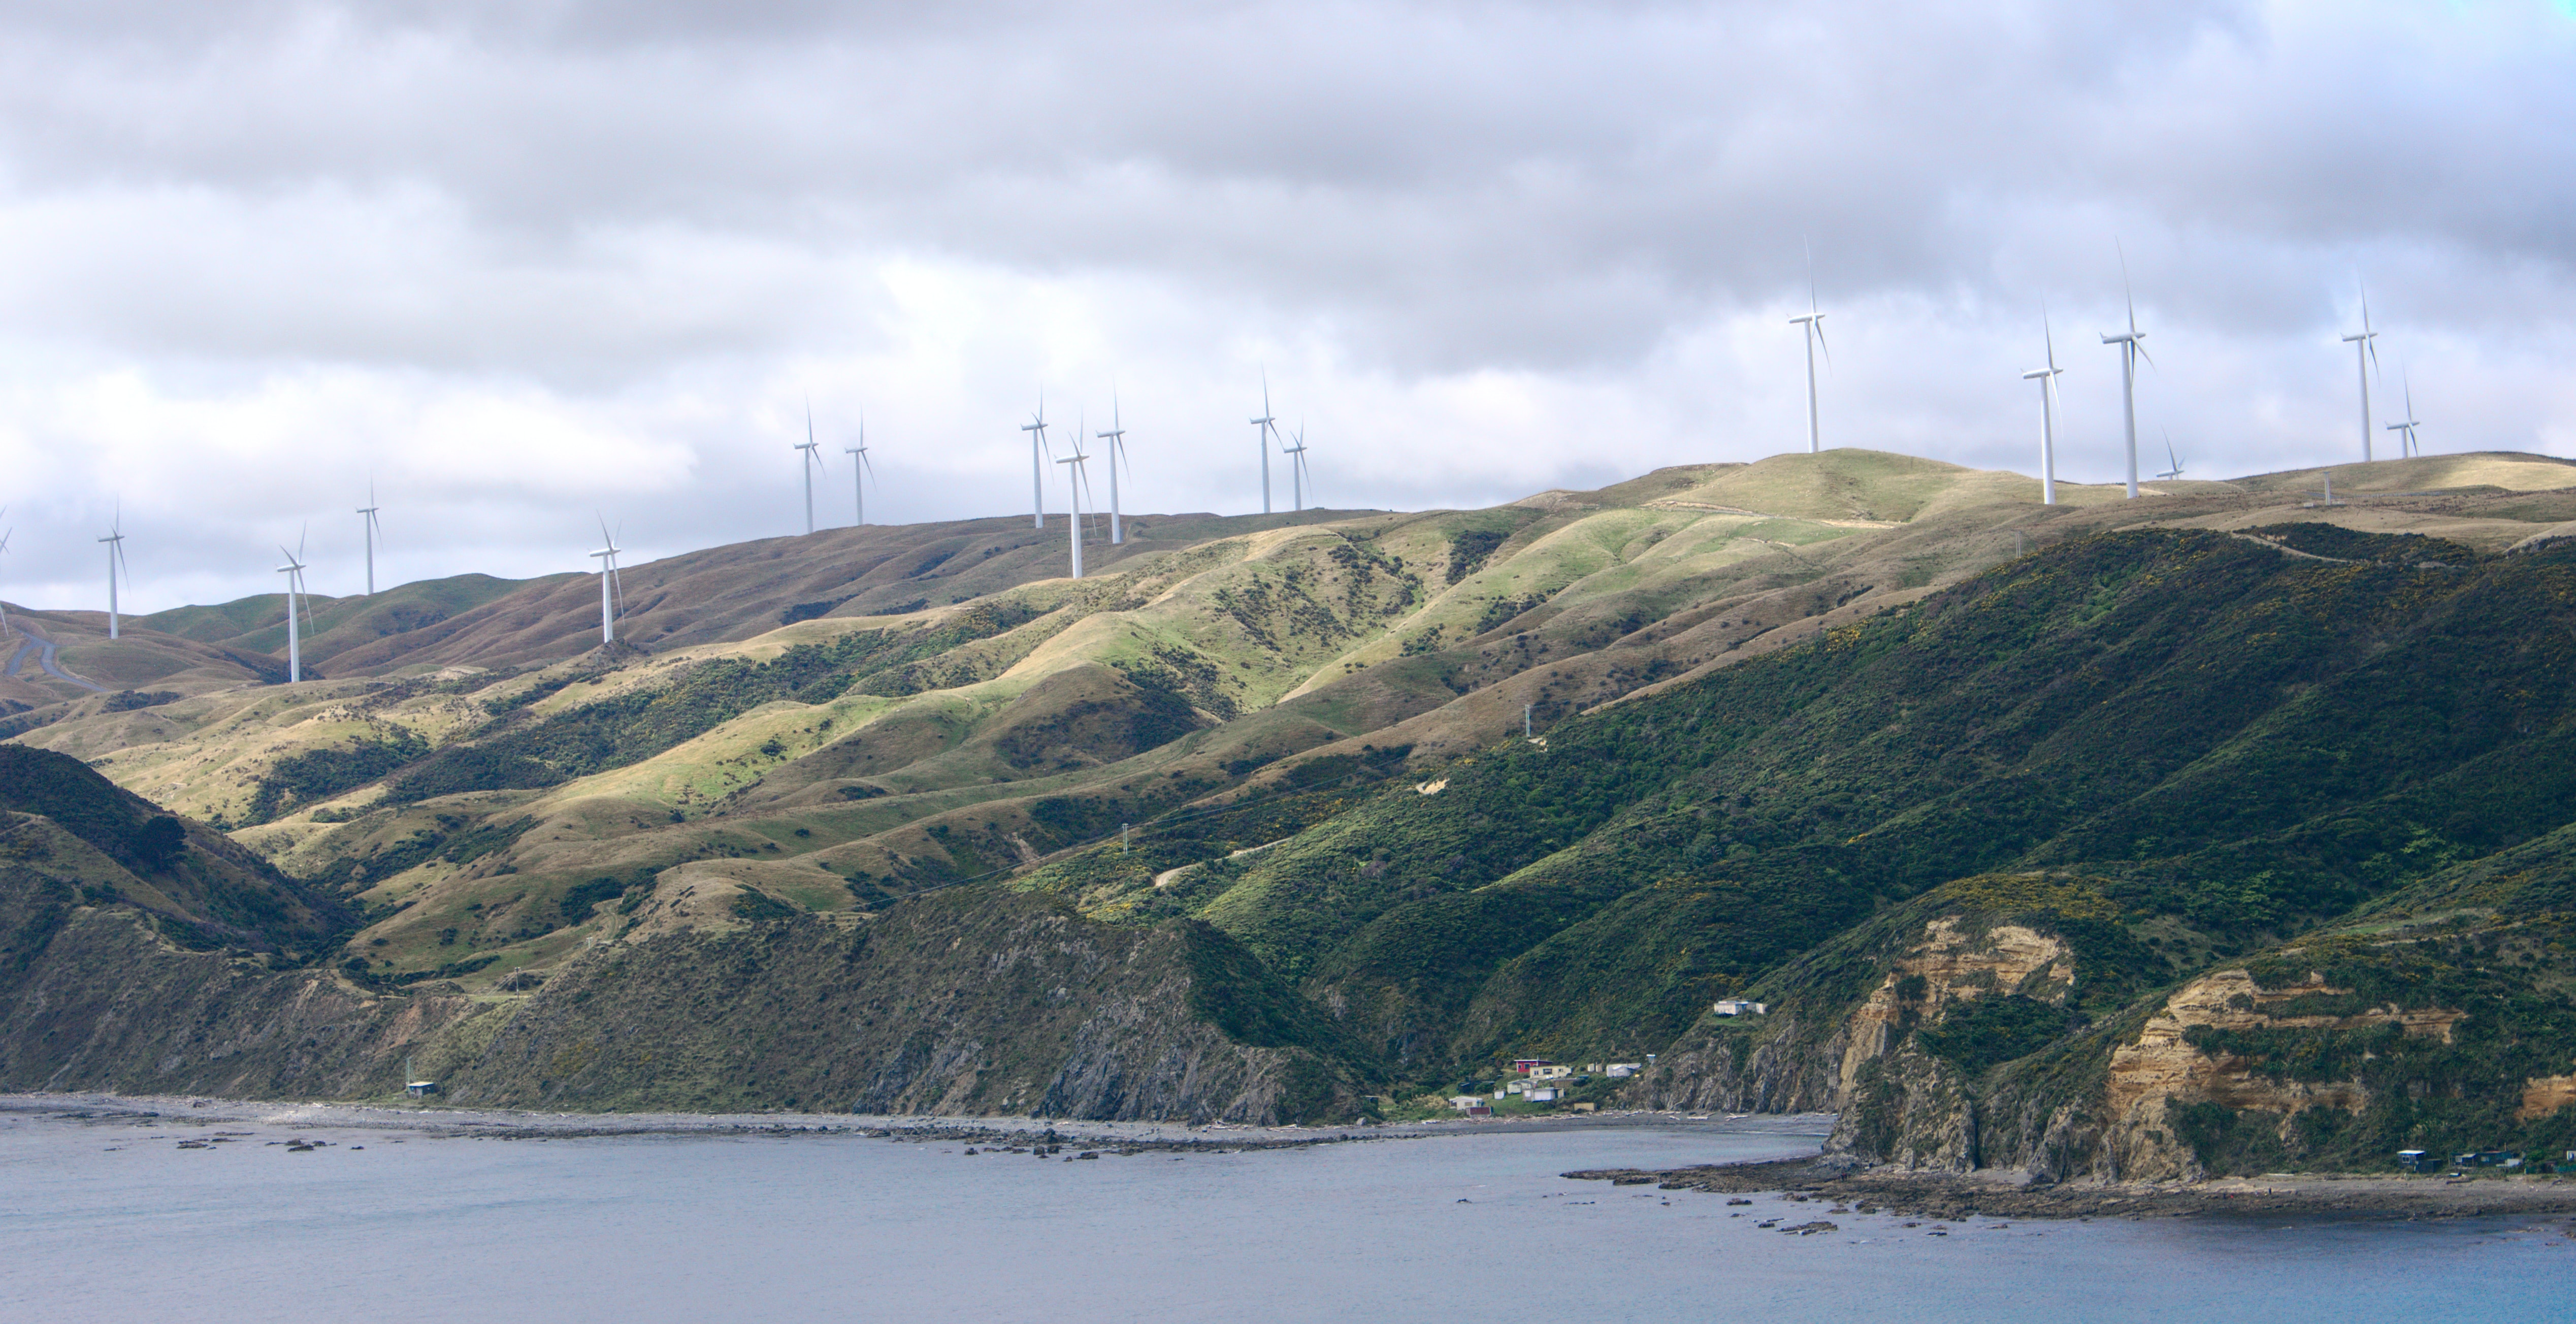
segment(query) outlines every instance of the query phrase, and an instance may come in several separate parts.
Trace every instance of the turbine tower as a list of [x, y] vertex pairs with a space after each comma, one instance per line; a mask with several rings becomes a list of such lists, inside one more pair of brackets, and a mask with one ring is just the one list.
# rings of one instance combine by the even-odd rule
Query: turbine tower
[[1111, 492], [1110, 511], [1110, 544], [1123, 545], [1118, 477], [1120, 462], [1125, 453], [1123, 425], [1121, 421], [1116, 393], [1113, 390], [1113, 428], [1094, 435], [1108, 443], [1104, 458], [1108, 466]]
[[1823, 318], [1817, 301], [1811, 247], [1808, 251], [1811, 314], [1789, 319], [1790, 325], [1802, 325], [1802, 337], [1805, 343], [1810, 425], [1810, 454], [1820, 453], [1820, 435], [1816, 370], [1816, 355], [1819, 347], [1824, 346], [1828, 363], [1830, 359], [1829, 346], [1825, 346], [1821, 323]]
[[1265, 515], [1272, 513], [1272, 500], [1269, 459], [1271, 446], [1276, 438], [1276, 421], [1269, 403], [1265, 371], [1263, 375], [1263, 414], [1249, 421], [1258, 428], [1262, 484], [1262, 510]]
[[600, 522], [604, 547], [588, 554], [603, 561], [601, 576], [602, 602], [602, 646], [615, 643], [616, 608], [622, 603], [622, 586], [619, 582], [616, 558], [621, 552], [602, 518]]
[[113, 521], [111, 535], [96, 540], [109, 545], [108, 567], [109, 607], [109, 639], [114, 640], [120, 637], [118, 584], [120, 570], [124, 571], [130, 580], [130, 574], [122, 548], [125, 535], [121, 534], [121, 510]]
[[1302, 426], [1293, 434], [1296, 444], [1292, 447], [1283, 447], [1283, 452], [1291, 461], [1293, 509], [1302, 513], [1306, 475], [1306, 463], [1304, 457], [1308, 447], [1302, 438]]
[[815, 532], [813, 496], [813, 473], [821, 464], [818, 445], [814, 437], [812, 417], [808, 404], [808, 441], [792, 447], [800, 452], [800, 470], [803, 480], [805, 523], [805, 532], [809, 535]]
[[845, 449], [845, 454], [852, 456], [853, 468], [856, 524], [862, 526], [866, 525], [864, 499], [864, 480], [873, 475], [872, 464], [868, 459], [864, 419], [862, 417], [859, 430], [859, 444], [855, 447]]
[[2044, 341], [2047, 355], [2045, 367], [2023, 373], [2023, 380], [2039, 380], [2043, 404], [2042, 470], [2043, 504], [2055, 505], [2054, 482], [2054, 448], [2053, 429], [2055, 385], [2054, 378], [2064, 371], [2054, 363], [2053, 335], [2044, 312]]
[[362, 516], [366, 551], [366, 572], [367, 596], [373, 596], [376, 591], [374, 579], [374, 543], [381, 535], [381, 528], [378, 516], [379, 510], [371, 482], [370, 487], [370, 505], [355, 512]]
[[300, 683], [300, 639], [298, 613], [299, 601], [305, 594], [303, 574], [306, 567], [301, 558], [304, 541], [300, 536], [298, 550], [290, 554], [281, 543], [280, 550], [288, 564], [277, 568], [279, 573], [287, 575], [286, 608], [290, 671], [289, 683]]
[[1044, 524], [1043, 501], [1043, 456], [1047, 449], [1045, 442], [1046, 424], [1043, 413], [1043, 393], [1041, 392], [1038, 410], [1033, 416], [1033, 423], [1020, 426], [1020, 430], [1032, 434], [1033, 516], [1033, 526], [1042, 530]]
[[2411, 405], [2411, 385], [2402, 369], [2401, 376], [2405, 406], [2405, 421], [2385, 424], [2385, 430], [2401, 432], [2401, 447], [2403, 454], [2411, 457], [2421, 453], [2416, 430], [2420, 425]]
[[[14, 533], [13, 527], [5, 531], [0, 531], [0, 556], [7, 553], [10, 539]], [[0, 637], [9, 633], [5, 614], [5, 605], [0, 605]], [[6, 507], [0, 507], [0, 516], [5, 516]]]
[[2122, 263], [2128, 327], [2124, 333], [2101, 335], [2102, 344], [2121, 346], [2123, 373], [2124, 428], [2127, 462], [2126, 497], [2135, 500], [2139, 495], [2134, 388], [2137, 361], [2144, 358], [2152, 365], [2141, 344], [2145, 333], [2137, 327], [2134, 306], [2123, 254]]
[[1086, 484], [1085, 465], [1088, 458], [1079, 448], [1082, 433], [1079, 424], [1075, 434], [1076, 450], [1071, 456], [1055, 460], [1058, 464], [1067, 466], [1071, 518], [1069, 522], [1070, 571], [1072, 579], [1083, 578], [1083, 528], [1081, 495]]
[[2365, 463], [2374, 459], [2371, 425], [2370, 377], [2377, 364], [2374, 340], [2378, 333], [2371, 328], [2365, 287], [2361, 292], [2362, 330], [2358, 333], [2341, 336], [2342, 342], [2356, 345], [2357, 374], [2359, 382], [2360, 421]]

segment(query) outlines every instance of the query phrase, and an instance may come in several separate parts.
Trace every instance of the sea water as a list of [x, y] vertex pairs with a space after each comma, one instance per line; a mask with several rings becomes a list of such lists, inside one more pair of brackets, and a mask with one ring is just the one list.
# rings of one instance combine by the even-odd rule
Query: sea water
[[[846, 1135], [474, 1139], [370, 1129], [0, 1114], [0, 1319], [15, 1321], [565, 1321], [1517, 1319], [1980, 1321], [2396, 1319], [2414, 1321], [2571, 1318], [2576, 1265], [2563, 1220], [1972, 1220], [1944, 1225], [1886, 1216], [1832, 1215], [1837, 1231], [1800, 1236], [1755, 1226], [1824, 1218], [1826, 1206], [1568, 1181], [1559, 1172], [1609, 1166], [1665, 1167], [1810, 1153], [1819, 1137], [1698, 1125], [1462, 1134], [1216, 1155], [1045, 1158]], [[303, 1153], [285, 1148], [295, 1136], [331, 1142]], [[227, 1143], [180, 1149], [228, 1130]]]

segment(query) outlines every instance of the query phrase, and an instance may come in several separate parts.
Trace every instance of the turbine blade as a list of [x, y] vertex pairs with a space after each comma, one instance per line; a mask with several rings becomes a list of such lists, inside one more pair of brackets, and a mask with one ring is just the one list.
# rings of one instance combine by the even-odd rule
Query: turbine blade
[[2136, 334], [2136, 326], [2133, 289], [2128, 268], [2126, 267], [2124, 242], [2115, 239], [2115, 249], [2118, 253], [2123, 276], [2124, 299], [2127, 310], [2129, 329], [2132, 335]]

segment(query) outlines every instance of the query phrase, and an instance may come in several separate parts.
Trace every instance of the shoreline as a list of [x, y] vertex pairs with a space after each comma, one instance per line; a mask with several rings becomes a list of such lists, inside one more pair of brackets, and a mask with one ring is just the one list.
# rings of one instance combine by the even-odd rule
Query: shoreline
[[540, 1112], [310, 1101], [270, 1101], [93, 1093], [0, 1093], [0, 1114], [179, 1125], [255, 1124], [287, 1128], [405, 1131], [438, 1138], [537, 1140], [634, 1136], [831, 1136], [965, 1144], [1087, 1146], [1105, 1150], [1209, 1152], [1300, 1148], [1328, 1144], [1486, 1134], [1649, 1127], [1814, 1137], [1819, 1147], [1833, 1120], [1830, 1114], [1745, 1115], [1624, 1112], [1506, 1120], [1433, 1119], [1429, 1121], [1317, 1127], [949, 1115], [774, 1112], [725, 1114]]
[[1974, 1217], [2029, 1219], [2153, 1218], [2338, 1214], [2357, 1217], [2414, 1219], [2576, 1214], [2576, 1176], [2422, 1176], [2362, 1174], [2279, 1174], [2188, 1183], [2031, 1185], [1971, 1175], [1830, 1167], [1811, 1157], [1663, 1170], [1601, 1169], [1562, 1172], [1567, 1179], [1726, 1195], [1780, 1194], [1790, 1201], [1830, 1205], [1822, 1213], [1882, 1214], [1931, 1220], [1962, 1220]]

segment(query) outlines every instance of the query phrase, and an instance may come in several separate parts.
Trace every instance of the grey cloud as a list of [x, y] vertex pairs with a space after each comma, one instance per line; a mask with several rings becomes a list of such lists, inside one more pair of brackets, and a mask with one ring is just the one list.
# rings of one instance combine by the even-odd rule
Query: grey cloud
[[[2208, 436], [2233, 428], [2253, 464], [2337, 437], [2329, 333], [2350, 316], [2356, 274], [2436, 394], [2478, 411], [2455, 435], [2528, 440], [2569, 424], [2544, 351], [2570, 340], [2576, 25], [2552, 10], [2205, 0], [2166, 5], [1598, 4], [426, 4], [26, 4], [0, 18], [0, 239], [24, 257], [0, 273], [0, 342], [41, 348], [56, 375], [129, 370], [178, 399], [344, 368], [440, 400], [522, 392], [695, 454], [707, 497], [663, 511], [716, 537], [773, 519], [731, 457], [765, 455], [753, 398], [878, 371], [898, 380], [853, 386], [958, 457], [1042, 379], [1152, 375], [1215, 436], [1237, 410], [1213, 403], [1263, 364], [1290, 366], [1392, 457], [1371, 501], [1509, 496], [1420, 414], [1463, 382], [1506, 377], [1530, 389], [1529, 447], [1606, 408], [1623, 421], [1621, 463], [1753, 454], [1793, 432], [1795, 338], [1749, 339], [1805, 294], [1804, 244], [1838, 339], [1829, 415], [1842, 436], [2001, 464], [2023, 451], [2018, 372], [2046, 298], [2065, 342], [2083, 344], [2119, 314], [2121, 243], [2168, 372], [2153, 407]], [[17, 423], [30, 445], [67, 446], [90, 424], [75, 410]], [[543, 509], [542, 493], [500, 474], [454, 499]], [[1532, 459], [1531, 476], [1577, 481], [1599, 450]], [[1221, 505], [1205, 475], [1171, 495]]]

